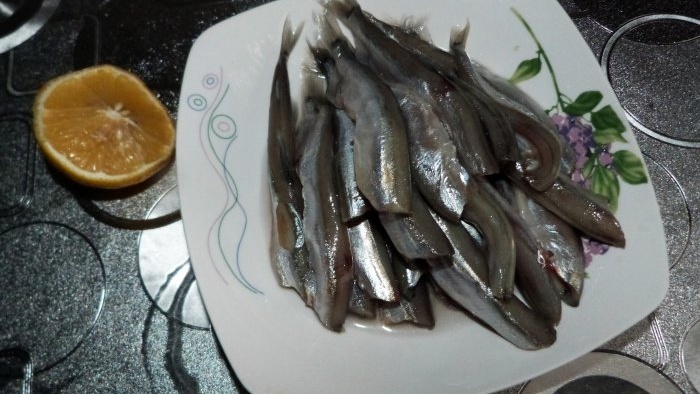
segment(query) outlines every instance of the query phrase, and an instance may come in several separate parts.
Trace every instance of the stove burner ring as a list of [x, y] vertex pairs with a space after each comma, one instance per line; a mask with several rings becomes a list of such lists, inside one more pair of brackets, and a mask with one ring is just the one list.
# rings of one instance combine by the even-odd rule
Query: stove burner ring
[[31, 37], [40, 29], [44, 26], [58, 6], [61, 0], [0, 0], [0, 53], [3, 53], [19, 45]]

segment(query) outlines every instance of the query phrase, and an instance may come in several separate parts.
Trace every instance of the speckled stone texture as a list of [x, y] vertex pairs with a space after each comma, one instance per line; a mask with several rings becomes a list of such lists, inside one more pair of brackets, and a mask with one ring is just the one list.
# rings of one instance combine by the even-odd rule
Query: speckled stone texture
[[[181, 262], [172, 262], [172, 272], [164, 272], [163, 288], [171, 292], [167, 304], [159, 305], [156, 291], [146, 291], [139, 264], [139, 243], [142, 232], [177, 222], [177, 210], [165, 213], [163, 220], [154, 220], [150, 210], [176, 183], [174, 164], [148, 184], [118, 192], [96, 192], [77, 187], [49, 168], [37, 150], [31, 134], [31, 108], [34, 95], [45, 81], [63, 73], [101, 63], [112, 63], [140, 75], [176, 118], [180, 85], [190, 47], [203, 30], [224, 19], [266, 2], [230, 0], [63, 0], [46, 26], [26, 42], [0, 56], [0, 280], [0, 392], [73, 393], [113, 392], [126, 393], [246, 393], [221, 353], [214, 333], [182, 319], [193, 277], [185, 270], [171, 283]], [[640, 124], [668, 138], [662, 141], [638, 129], [634, 130], [647, 163], [663, 217], [670, 261], [671, 285], [666, 298], [656, 312], [601, 348], [645, 362], [655, 372], [666, 376], [685, 392], [695, 391], [688, 376], [698, 379], [700, 366], [696, 362], [685, 363], [696, 370], [686, 372], [681, 360], [685, 334], [700, 317], [700, 246], [697, 225], [700, 214], [700, 172], [698, 166], [700, 139], [700, 27], [690, 22], [663, 20], [640, 26], [621, 36], [610, 53], [607, 75], [623, 106]], [[669, 14], [700, 18], [700, 3], [694, 0], [652, 1], [648, 2], [560, 0], [596, 57], [600, 58], [609, 39], [628, 22], [639, 16]], [[700, 339], [686, 342], [685, 350], [696, 356]], [[586, 384], [599, 384], [610, 379], [587, 379]], [[518, 393], [520, 385], [504, 392]]]

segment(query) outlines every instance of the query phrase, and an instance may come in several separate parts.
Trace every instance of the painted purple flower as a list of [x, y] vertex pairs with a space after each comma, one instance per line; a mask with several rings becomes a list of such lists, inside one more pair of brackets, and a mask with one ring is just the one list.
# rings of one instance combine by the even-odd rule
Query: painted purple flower
[[[591, 185], [591, 180], [586, 178], [583, 173], [583, 168], [589, 160], [591, 156], [596, 154], [594, 151], [598, 146], [593, 138], [593, 127], [584, 118], [556, 113], [551, 116], [552, 120], [559, 133], [569, 145], [572, 149], [575, 155], [574, 168], [571, 175], [572, 180], [582, 186], [590, 189]], [[591, 262], [594, 255], [601, 255], [605, 253], [609, 250], [609, 246], [584, 237], [582, 238], [584, 250], [585, 264], [587, 267]], [[598, 161], [600, 165], [610, 168], [612, 167], [613, 158], [608, 149], [608, 146], [601, 146], [602, 150], [598, 156]]]
[[594, 255], [600, 255], [604, 254], [609, 250], [610, 246], [582, 236], [583, 247], [584, 251], [585, 267], [588, 267], [592, 260]]
[[556, 113], [550, 117], [558, 131], [575, 151], [582, 154], [588, 151], [595, 146], [595, 142], [593, 139], [593, 126], [585, 122], [585, 121], [582, 117], [578, 117]]

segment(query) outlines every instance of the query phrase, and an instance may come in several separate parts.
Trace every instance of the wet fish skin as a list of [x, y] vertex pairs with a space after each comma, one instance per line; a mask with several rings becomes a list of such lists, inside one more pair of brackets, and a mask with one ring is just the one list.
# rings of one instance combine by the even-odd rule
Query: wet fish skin
[[414, 293], [412, 297], [402, 297], [398, 302], [378, 302], [378, 316], [380, 321], [384, 324], [390, 326], [407, 322], [412, 323], [420, 327], [432, 329], [435, 325], [435, 321], [429, 294], [428, 286], [426, 281], [420, 281], [414, 288]]
[[405, 298], [411, 298], [415, 295], [416, 287], [423, 277], [428, 275], [428, 268], [424, 261], [412, 260], [404, 260], [399, 254], [394, 252], [392, 255], [393, 257], [393, 270], [397, 279], [400, 292]]
[[275, 276], [281, 286], [294, 288], [308, 305], [311, 301], [309, 268], [308, 264], [308, 253], [304, 241], [302, 219], [304, 206], [300, 181], [294, 169], [296, 155], [294, 139], [295, 121], [290, 93], [287, 60], [299, 37], [301, 27], [293, 30], [290, 21], [286, 20], [284, 24], [279, 56], [274, 73], [270, 97], [269, 119], [267, 153], [272, 204], [271, 254]]
[[480, 185], [476, 192], [471, 194], [468, 204], [464, 208], [462, 219], [476, 227], [483, 237], [485, 247], [488, 252], [489, 284], [495, 297], [504, 299], [509, 297], [513, 294], [516, 266], [516, 256], [514, 235], [512, 227], [502, 209], [480, 190], [484, 187]]
[[526, 350], [535, 350], [551, 346], [556, 341], [556, 332], [554, 327], [529, 308], [515, 296], [507, 300], [496, 298], [493, 294], [488, 283], [488, 268], [482, 251], [462, 226], [448, 222], [435, 215], [436, 220], [456, 250], [453, 256], [428, 261], [431, 265], [431, 276], [437, 285], [453, 300], [491, 328], [499, 335], [519, 348]]
[[543, 265], [554, 280], [561, 282], [564, 286], [560, 298], [570, 306], [578, 306], [583, 288], [585, 273], [585, 262], [582, 242], [579, 233], [561, 219], [530, 198], [521, 190], [515, 188], [514, 192], [516, 204], [520, 211], [521, 215], [530, 226], [531, 231], [547, 253], [543, 258]]
[[425, 202], [418, 192], [414, 191], [412, 198], [413, 213], [409, 215], [382, 213], [378, 215], [381, 223], [393, 245], [404, 258], [409, 260], [426, 259], [448, 256], [453, 252], [452, 247], [440, 228], [435, 222]]
[[497, 102], [501, 104], [518, 138], [517, 144], [520, 151], [519, 169], [522, 178], [537, 190], [543, 190], [551, 186], [561, 170], [562, 161], [567, 166], [572, 155], [571, 148], [565, 143], [544, 111], [536, 102], [511, 82], [494, 74], [487, 69], [474, 63], [477, 78], [482, 81], [481, 85]]
[[565, 174], [560, 174], [551, 187], [542, 191], [537, 191], [529, 185], [524, 183], [515, 169], [507, 168], [504, 172], [512, 182], [524, 191], [534, 200], [561, 219], [584, 234], [601, 242], [617, 247], [624, 248], [625, 244], [625, 236], [620, 223], [607, 206], [599, 197], [575, 183]]
[[435, 112], [433, 107], [420, 96], [404, 86], [395, 86], [391, 88], [398, 100], [404, 119], [406, 120], [410, 162], [412, 178], [416, 186], [430, 206], [448, 220], [458, 223], [468, 199], [468, 195], [471, 190], [470, 177], [466, 170], [459, 162], [455, 148], [444, 125], [440, 120]]
[[332, 107], [320, 94], [306, 98], [301, 125], [309, 125], [310, 127], [299, 131], [297, 135], [304, 140], [298, 168], [305, 205], [303, 223], [305, 241], [309, 251], [309, 264], [315, 275], [315, 292], [313, 296], [313, 308], [322, 324], [333, 331], [340, 331], [346, 318], [354, 281], [353, 274], [352, 258], [346, 230], [340, 218], [340, 206], [337, 195], [334, 167], [328, 164], [334, 160], [333, 153]]
[[328, 81], [327, 97], [337, 108], [342, 108], [355, 123], [355, 135], [353, 147], [355, 177], [359, 190], [377, 212], [411, 213], [410, 203], [411, 183], [405, 125], [395, 98], [388, 87], [374, 74], [356, 60], [353, 50], [338, 28], [333, 25], [332, 20], [326, 18], [322, 24], [322, 35], [328, 51], [315, 47], [311, 48], [317, 63], [324, 72]]
[[369, 294], [360, 288], [360, 287], [356, 280], [353, 285], [351, 297], [348, 308], [350, 313], [356, 316], [367, 319], [374, 319], [376, 316], [376, 311], [377, 307], [376, 302]]
[[489, 183], [484, 183], [482, 188], [490, 199], [495, 202], [502, 208], [513, 228], [516, 251], [516, 283], [530, 306], [550, 323], [554, 325], [558, 324], [561, 318], [561, 297], [559, 288], [554, 281], [554, 276], [548, 265], [551, 261], [551, 253], [543, 243], [534, 230], [539, 224], [529, 219], [534, 219], [529, 211], [521, 212], [520, 200], [516, 196], [517, 191], [513, 186], [501, 177], [491, 180], [496, 186]]
[[377, 225], [368, 218], [355, 224], [348, 226], [347, 230], [350, 244], [356, 281], [362, 290], [368, 293], [372, 298], [385, 301], [397, 301], [400, 297], [399, 286], [392, 267], [392, 257], [388, 249], [387, 244], [380, 232], [376, 230]]
[[435, 103], [440, 117], [447, 125], [452, 139], [456, 146], [461, 162], [471, 174], [487, 175], [498, 172], [498, 164], [494, 158], [474, 107], [441, 75], [427, 67], [418, 59], [386, 35], [370, 21], [355, 0], [332, 0], [326, 7], [349, 28], [357, 42], [361, 42], [366, 51], [370, 66], [389, 85], [403, 84], [410, 87]]
[[346, 223], [357, 220], [367, 214], [370, 210], [370, 206], [360, 192], [355, 179], [355, 171], [353, 153], [353, 149], [355, 129], [354, 123], [342, 109], [335, 109], [334, 114], [335, 146], [336, 162], [339, 184], [338, 190], [341, 204], [341, 217], [344, 223]]
[[499, 104], [485, 92], [473, 69], [472, 62], [466, 50], [466, 42], [469, 30], [468, 22], [462, 29], [453, 28], [450, 38], [450, 51], [453, 56], [456, 70], [455, 75], [450, 78], [465, 96], [475, 103], [481, 120], [488, 135], [495, 157], [501, 162], [517, 161], [519, 157], [514, 130], [508, 122], [507, 116]]

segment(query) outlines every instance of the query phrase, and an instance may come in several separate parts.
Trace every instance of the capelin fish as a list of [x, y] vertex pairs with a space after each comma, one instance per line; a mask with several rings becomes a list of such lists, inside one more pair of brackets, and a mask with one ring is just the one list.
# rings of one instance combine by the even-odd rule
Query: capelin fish
[[482, 191], [484, 181], [480, 181], [476, 192], [471, 194], [469, 201], [462, 214], [462, 219], [466, 222], [472, 224], [482, 235], [485, 248], [488, 252], [489, 284], [495, 297], [500, 298], [508, 298], [512, 295], [514, 286], [516, 266], [516, 256], [514, 236], [512, 227], [506, 215], [500, 207], [495, 203]]
[[304, 205], [302, 194], [302, 186], [294, 168], [296, 155], [294, 148], [294, 134], [295, 120], [290, 93], [287, 60], [299, 37], [301, 27], [293, 30], [290, 21], [286, 20], [284, 24], [279, 56], [273, 78], [270, 100], [267, 150], [270, 186], [272, 201], [272, 215], [271, 254], [276, 278], [281, 286], [294, 288], [308, 306], [311, 302], [312, 293], [308, 291], [311, 276], [308, 263], [308, 252], [305, 246], [302, 221]]
[[356, 60], [353, 49], [332, 19], [326, 18], [320, 20], [321, 35], [325, 49], [318, 47], [310, 47], [316, 62], [326, 77], [328, 84], [326, 95], [335, 106], [344, 110], [355, 123], [355, 136], [353, 145], [354, 171], [358, 188], [376, 211], [407, 214], [411, 212], [410, 198], [411, 184], [405, 125], [397, 102], [390, 90], [377, 76]]
[[560, 174], [551, 187], [542, 191], [538, 191], [522, 181], [517, 171], [512, 168], [506, 168], [505, 173], [512, 182], [523, 190], [535, 201], [567, 223], [584, 234], [601, 242], [614, 246], [624, 248], [625, 244], [625, 235], [618, 220], [610, 210], [606, 204], [602, 202], [600, 198], [572, 181], [566, 174]]
[[425, 281], [420, 281], [414, 288], [414, 293], [412, 297], [402, 297], [398, 302], [379, 302], [377, 312], [380, 321], [384, 324], [390, 326], [406, 322], [412, 323], [420, 327], [429, 328], [433, 328], [435, 324], [434, 317], [427, 284]]
[[355, 179], [355, 171], [353, 153], [353, 149], [355, 129], [355, 124], [342, 109], [335, 109], [334, 114], [335, 146], [336, 162], [339, 182], [338, 189], [341, 206], [341, 217], [344, 223], [352, 222], [361, 218], [370, 210], [370, 206], [360, 192]]
[[440, 228], [431, 215], [428, 207], [419, 192], [415, 191], [412, 195], [413, 214], [409, 215], [379, 213], [379, 219], [389, 238], [396, 249], [407, 260], [427, 259], [448, 256], [453, 252], [452, 247]]
[[351, 30], [358, 46], [362, 46], [369, 64], [382, 78], [388, 85], [402, 84], [408, 86], [434, 103], [441, 119], [447, 124], [451, 138], [456, 146], [460, 160], [470, 174], [479, 175], [493, 174], [498, 172], [498, 164], [493, 156], [485, 134], [474, 106], [441, 75], [427, 67], [418, 59], [390, 38], [380, 29], [370, 21], [355, 0], [332, 0], [325, 6]]
[[346, 230], [340, 218], [340, 206], [337, 195], [335, 168], [330, 164], [334, 159], [333, 150], [332, 107], [321, 95], [310, 94], [304, 104], [304, 111], [297, 137], [301, 139], [303, 148], [298, 166], [305, 206], [303, 219], [304, 239], [309, 251], [309, 264], [315, 275], [315, 292], [313, 296], [313, 308], [324, 326], [335, 331], [341, 330], [346, 317], [354, 280], [351, 254]]
[[379, 224], [375, 224], [369, 218], [349, 226], [347, 230], [350, 243], [356, 281], [359, 286], [373, 298], [385, 301], [397, 301], [400, 297], [399, 286], [392, 267], [392, 259], [385, 240], [376, 228]]
[[450, 240], [455, 250], [454, 256], [428, 261], [431, 265], [431, 275], [437, 285], [453, 300], [491, 328], [502, 337], [521, 349], [534, 350], [550, 346], [556, 340], [556, 332], [553, 327], [516, 297], [505, 300], [499, 299], [494, 296], [488, 284], [488, 268], [482, 251], [461, 225], [450, 223], [434, 214], [435, 219]]
[[449, 79], [461, 90], [463, 94], [475, 103], [495, 155], [499, 162], [506, 162], [517, 161], [519, 157], [516, 141], [515, 132], [508, 121], [507, 116], [503, 109], [494, 99], [485, 92], [478, 79], [472, 77], [472, 62], [466, 50], [466, 43], [469, 30], [469, 23], [462, 29], [453, 28], [450, 38], [450, 50], [454, 57], [456, 75]]
[[[445, 77], [452, 83], [461, 88], [461, 92], [472, 98], [474, 102], [481, 105], [481, 117], [486, 129], [490, 130], [491, 144], [498, 158], [502, 161], [518, 160], [525, 161], [520, 165], [522, 176], [536, 189], [541, 190], [551, 185], [558, 172], [564, 150], [570, 150], [559, 137], [551, 122], [543, 111], [530, 98], [526, 105], [518, 101], [519, 97], [511, 97], [492, 84], [510, 83], [506, 81], [492, 81], [496, 76], [471, 61], [465, 50], [468, 26], [461, 30], [453, 30], [450, 47], [453, 54], [448, 53], [417, 35], [383, 22], [374, 17], [368, 16], [371, 21], [402, 47]], [[531, 148], [522, 159], [517, 151], [518, 146], [513, 139], [513, 131], [529, 142], [527, 146]], [[509, 125], [506, 129], [501, 125], [504, 121]], [[572, 157], [566, 151], [566, 158]]]
[[482, 189], [490, 199], [502, 208], [513, 228], [516, 254], [516, 283], [530, 306], [550, 324], [555, 325], [559, 323], [562, 314], [560, 287], [554, 280], [558, 280], [550, 269], [551, 253], [537, 236], [533, 228], [534, 224], [524, 219], [519, 209], [511, 184], [502, 179], [493, 179], [495, 187], [489, 183], [484, 183]]
[[553, 278], [564, 285], [560, 286], [563, 291], [560, 295], [563, 301], [571, 306], [575, 306], [579, 304], [585, 276], [585, 262], [582, 242], [580, 236], [572, 227], [530, 198], [520, 189], [514, 188], [514, 205], [519, 209], [520, 215], [529, 225], [536, 238], [543, 246], [547, 253], [543, 258], [542, 265]]
[[430, 206], [449, 221], [459, 222], [471, 189], [470, 176], [458, 160], [456, 150], [444, 125], [435, 112], [433, 106], [419, 95], [402, 85], [391, 87], [397, 98], [404, 118], [406, 120], [411, 174], [416, 186]]

